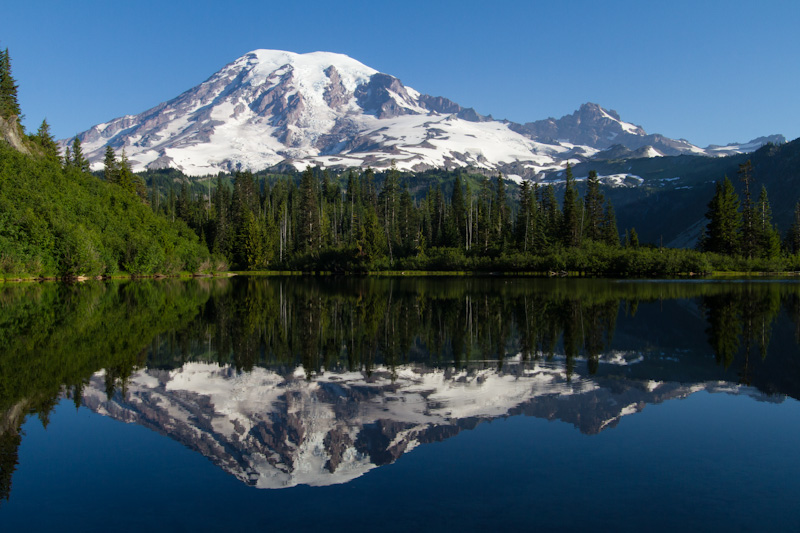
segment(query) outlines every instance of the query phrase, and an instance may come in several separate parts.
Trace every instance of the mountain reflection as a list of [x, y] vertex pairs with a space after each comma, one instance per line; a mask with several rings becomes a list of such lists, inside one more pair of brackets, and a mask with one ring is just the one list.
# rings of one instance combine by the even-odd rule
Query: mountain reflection
[[149, 427], [199, 452], [245, 483], [263, 488], [341, 483], [394, 460], [420, 444], [442, 440], [487, 420], [520, 414], [567, 422], [586, 434], [601, 432], [648, 405], [686, 396], [700, 390], [745, 394], [770, 401], [799, 397], [800, 284], [787, 282], [628, 282], [542, 279], [238, 278], [217, 280], [5, 286], [0, 293], [0, 470], [0, 497], [9, 497], [24, 418], [35, 413], [45, 426], [61, 394], [104, 415]]

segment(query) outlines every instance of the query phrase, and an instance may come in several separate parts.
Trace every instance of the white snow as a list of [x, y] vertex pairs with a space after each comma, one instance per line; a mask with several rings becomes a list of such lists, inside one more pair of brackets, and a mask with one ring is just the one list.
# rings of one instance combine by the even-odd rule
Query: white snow
[[632, 134], [636, 135], [640, 135], [643, 133], [639, 127], [634, 125], [617, 119], [612, 116], [608, 113], [601, 107], [599, 109], [604, 117], [609, 119], [619, 124], [623, 131]]
[[656, 157], [662, 157], [663, 155], [651, 146], [648, 146], [648, 147], [645, 153], [646, 157], [651, 157], [649, 158]]
[[[254, 50], [221, 69], [200, 85], [151, 110], [102, 123], [92, 128], [96, 140], [84, 142], [83, 148], [95, 171], [101, 169], [106, 143], [122, 140], [133, 170], [140, 171], [162, 158], [188, 175], [198, 176], [236, 169], [261, 170], [286, 160], [301, 170], [308, 165], [387, 168], [394, 160], [400, 170], [470, 167], [492, 171], [509, 164], [518, 164], [532, 175], [579, 162], [598, 153], [598, 149], [562, 141], [556, 144], [539, 143], [519, 134], [500, 121], [470, 122], [451, 115], [430, 112], [420, 104], [420, 92], [405, 86], [405, 92], [388, 90], [391, 100], [411, 114], [380, 119], [363, 111], [353, 93], [379, 72], [343, 54], [320, 52], [301, 54], [276, 50]], [[334, 109], [326, 101], [326, 93], [331, 87], [331, 79], [324, 71], [333, 65], [346, 92]], [[704, 149], [683, 142], [689, 153], [720, 155], [751, 149], [748, 144]], [[645, 134], [638, 126], [616, 119], [600, 107], [603, 116], [619, 124], [622, 131], [637, 135]], [[376, 146], [374, 150], [356, 153], [344, 150], [347, 142], [356, 139], [359, 144]], [[645, 155], [656, 158], [663, 154], [650, 147]], [[273, 114], [257, 110], [267, 103]]]

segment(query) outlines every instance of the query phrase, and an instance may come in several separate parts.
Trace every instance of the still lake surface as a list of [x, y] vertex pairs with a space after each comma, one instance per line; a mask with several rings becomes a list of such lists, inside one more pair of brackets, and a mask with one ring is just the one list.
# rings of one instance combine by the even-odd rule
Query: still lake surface
[[352, 530], [514, 530], [555, 529], [797, 531], [800, 525], [800, 287], [797, 281], [640, 281], [467, 278], [239, 278], [208, 280], [0, 286], [0, 530], [5, 531], [217, 531], [243, 528], [273, 531]]

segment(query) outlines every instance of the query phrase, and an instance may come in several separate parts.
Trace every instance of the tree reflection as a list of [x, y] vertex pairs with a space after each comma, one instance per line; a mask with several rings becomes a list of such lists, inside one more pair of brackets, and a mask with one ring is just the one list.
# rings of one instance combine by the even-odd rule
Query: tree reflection
[[[659, 364], [641, 365], [641, 379], [665, 379], [658, 371], [680, 381], [728, 379], [727, 371], [738, 373], [738, 382], [772, 393], [796, 395], [800, 363], [795, 350], [772, 350], [767, 356], [782, 306], [793, 325], [795, 339], [800, 343], [800, 286], [793, 283], [631, 283], [596, 280], [567, 280], [496, 278], [441, 279], [341, 278], [247, 278], [229, 280], [25, 285], [3, 287], [0, 296], [0, 413], [0, 498], [7, 498], [16, 466], [21, 426], [27, 414], [37, 415], [45, 427], [61, 393], [69, 396], [80, 407], [84, 388], [90, 377], [102, 369], [106, 397], [126, 396], [129, 378], [139, 368], [175, 369], [192, 360], [230, 367], [241, 373], [262, 365], [288, 374], [301, 365], [308, 381], [325, 371], [361, 372], [369, 377], [377, 367], [388, 368], [394, 377], [408, 363], [444, 368], [493, 368], [506, 373], [509, 359], [560, 366], [568, 380], [576, 375], [607, 376], [615, 372], [602, 362], [613, 349], [641, 350], [651, 342], [647, 334], [670, 325], [663, 306], [678, 300], [699, 308], [706, 322], [705, 339], [684, 339], [702, 357], [714, 356], [718, 365], [716, 374], [692, 360], [685, 371]], [[627, 324], [623, 342], [614, 341], [619, 322]]]

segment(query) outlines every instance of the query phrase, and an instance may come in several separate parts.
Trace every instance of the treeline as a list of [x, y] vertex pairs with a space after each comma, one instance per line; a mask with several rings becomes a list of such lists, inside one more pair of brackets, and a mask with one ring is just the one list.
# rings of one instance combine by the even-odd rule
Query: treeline
[[[596, 172], [590, 172], [580, 194], [570, 167], [566, 167], [563, 194], [551, 184], [542, 186], [525, 181], [512, 189], [501, 175], [494, 177], [455, 174], [450, 185], [436, 182], [419, 192], [420, 178], [391, 169], [379, 180], [372, 169], [335, 174], [308, 167], [297, 180], [291, 176], [264, 178], [245, 171], [217, 177], [215, 187], [202, 192], [184, 182], [177, 193], [171, 186], [163, 197], [151, 188], [151, 205], [166, 216], [184, 219], [211, 248], [237, 270], [290, 270], [348, 272], [382, 271], [483, 271], [632, 276], [696, 274], [718, 271], [783, 271], [799, 269], [800, 259], [789, 247], [784, 255], [772, 236], [771, 253], [746, 255], [712, 247], [696, 250], [671, 249], [639, 243], [635, 228], [626, 229], [621, 243], [613, 206], [604, 198]], [[752, 207], [775, 235], [766, 196]]]
[[558, 201], [554, 187], [522, 182], [515, 202], [508, 193], [506, 180], [500, 175], [492, 179], [482, 176], [476, 187], [457, 174], [449, 196], [441, 186], [432, 186], [420, 196], [411, 193], [414, 176], [403, 176], [392, 167], [379, 189], [373, 169], [333, 176], [326, 171], [307, 168], [298, 181], [287, 179], [260, 182], [249, 172], [234, 173], [232, 187], [220, 176], [211, 195], [193, 195], [186, 183], [161, 203], [160, 212], [185, 220], [215, 252], [225, 257], [238, 270], [290, 269], [338, 271], [471, 269], [481, 264], [491, 269], [514, 256], [531, 258], [593, 246], [613, 249], [621, 247], [613, 207], [603, 198], [597, 173], [590, 173], [583, 198], [579, 194], [569, 166], [563, 202]]
[[[738, 194], [727, 176], [717, 182], [714, 196], [708, 206], [706, 217], [709, 221], [699, 246], [702, 250], [726, 255], [746, 258], [775, 259], [781, 254], [781, 240], [779, 232], [772, 221], [772, 212], [766, 188], [762, 184], [757, 201], [753, 201], [751, 190], [753, 183], [751, 162], [749, 160], [739, 166], [739, 177], [744, 186], [744, 198], [741, 202]], [[800, 252], [800, 201], [795, 207], [795, 220], [787, 233], [784, 243], [785, 250], [792, 255]]]

